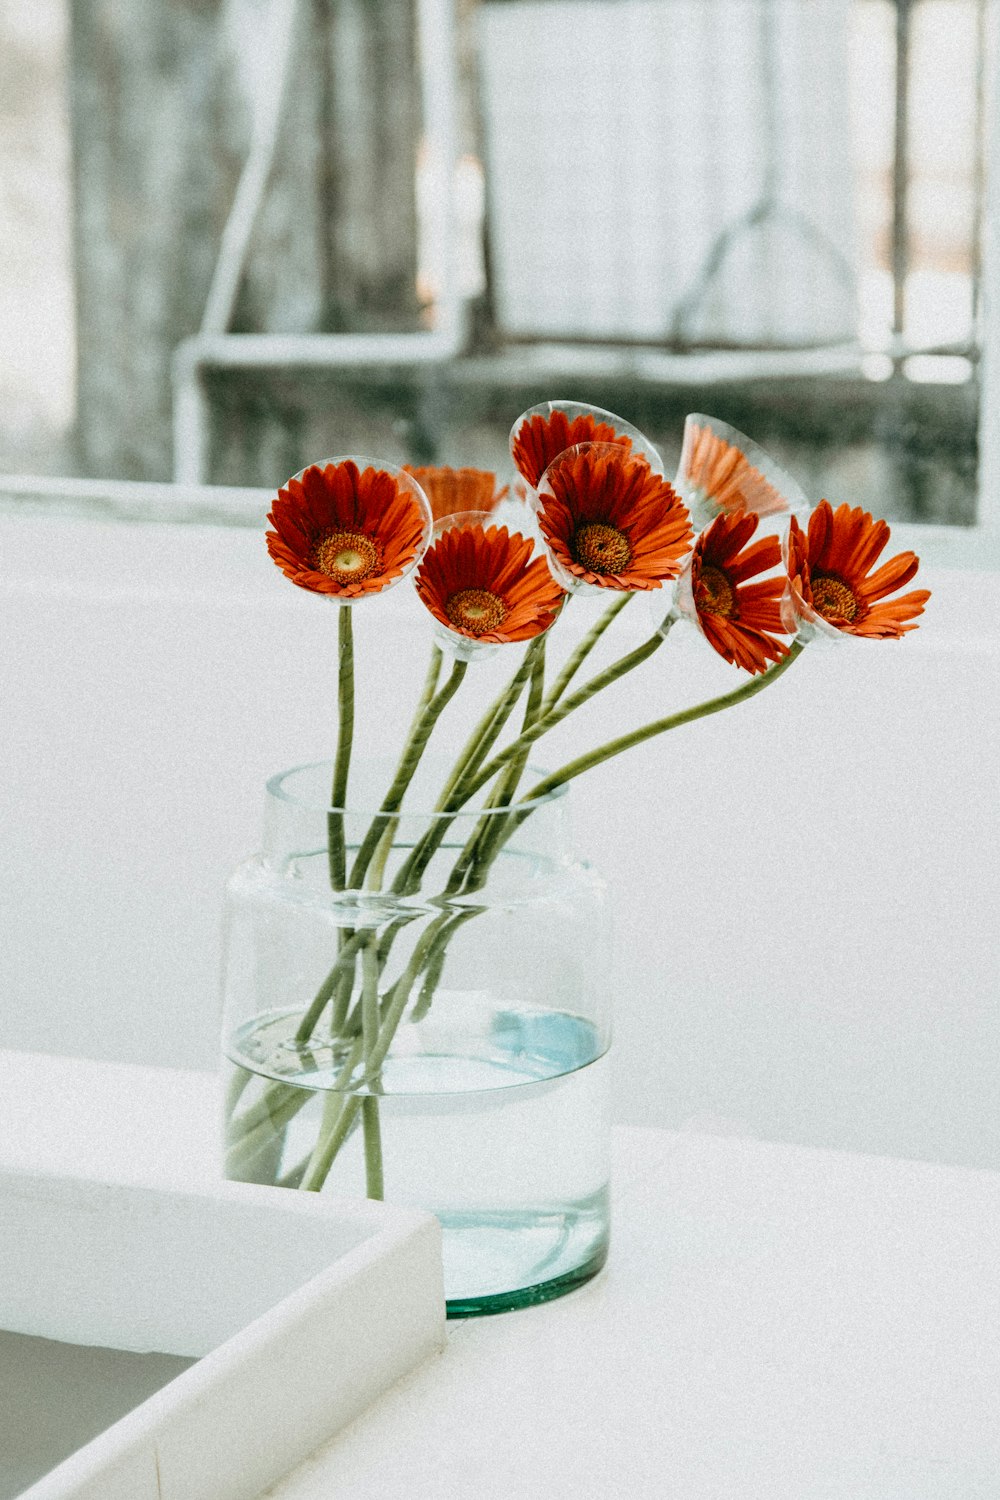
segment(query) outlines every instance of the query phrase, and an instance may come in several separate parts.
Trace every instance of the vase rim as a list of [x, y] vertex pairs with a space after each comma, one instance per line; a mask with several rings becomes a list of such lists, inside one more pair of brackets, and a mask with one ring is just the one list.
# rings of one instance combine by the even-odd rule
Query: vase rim
[[[271, 776], [266, 783], [267, 795], [277, 801], [286, 803], [303, 811], [325, 815], [335, 813], [371, 819], [384, 815], [381, 809], [354, 804], [349, 799], [342, 807], [312, 796], [297, 795], [288, 791], [285, 784], [292, 777], [324, 767], [332, 769], [333, 761], [319, 760], [293, 766]], [[514, 808], [532, 810], [560, 802], [569, 791], [568, 783], [563, 783], [539, 797], [523, 796], [506, 805], [493, 808], [467, 804], [456, 811], [441, 811], [416, 806], [404, 806], [391, 816], [402, 821], [432, 822], [439, 819], [450, 822], [462, 819], [478, 820], [484, 817], [505, 816]], [[547, 769], [528, 763], [527, 772], [539, 781], [549, 774]]]

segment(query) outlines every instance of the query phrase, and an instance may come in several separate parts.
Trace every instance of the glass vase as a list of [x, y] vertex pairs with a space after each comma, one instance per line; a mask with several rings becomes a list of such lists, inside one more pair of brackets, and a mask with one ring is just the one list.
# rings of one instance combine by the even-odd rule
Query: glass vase
[[[303, 1190], [376, 1197], [433, 1211], [443, 1228], [446, 1299], [450, 1316], [488, 1313], [550, 1299], [584, 1282], [604, 1264], [608, 1243], [608, 1109], [610, 952], [603, 884], [569, 849], [566, 788], [542, 799], [448, 814], [407, 810], [390, 818], [377, 811], [392, 768], [375, 763], [351, 769], [352, 807], [330, 808], [331, 766], [322, 762], [279, 774], [267, 784], [263, 850], [236, 870], [227, 892], [224, 971], [225, 1171], [230, 1178]], [[423, 765], [406, 801], [433, 808], [442, 783], [441, 769]]]

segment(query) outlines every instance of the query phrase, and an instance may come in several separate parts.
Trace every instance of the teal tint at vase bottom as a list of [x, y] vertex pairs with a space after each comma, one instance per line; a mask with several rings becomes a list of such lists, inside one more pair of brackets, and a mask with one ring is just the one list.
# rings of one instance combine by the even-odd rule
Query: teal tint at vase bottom
[[[445, 1293], [450, 1317], [493, 1313], [557, 1298], [596, 1274], [607, 1257], [609, 1222], [607, 1103], [610, 1055], [593, 1055], [599, 1043], [592, 1025], [566, 1013], [503, 1011], [481, 1025], [478, 1055], [469, 1057], [445, 1023], [453, 1008], [474, 1009], [475, 999], [446, 994], [438, 997], [435, 1044], [388, 1060], [379, 1105], [386, 1201], [430, 1210], [442, 1223]], [[327, 1118], [350, 1094], [330, 1089], [330, 1072], [316, 1046], [313, 1070], [291, 1069], [281, 1045], [293, 1018], [276, 1016], [232, 1039], [230, 1091], [239, 1101], [230, 1123], [228, 1172], [244, 1180], [296, 1187]], [[350, 1195], [364, 1191], [364, 1139], [358, 1128], [349, 1132], [321, 1190]]]
[[[589, 1281], [605, 1264], [608, 1252], [608, 1193], [606, 1189], [591, 1201], [554, 1213], [465, 1216], [468, 1222], [455, 1222], [459, 1216], [443, 1215], [447, 1288], [452, 1286], [446, 1302], [448, 1318], [479, 1316], [527, 1307], [560, 1297]], [[480, 1291], [463, 1295], [458, 1289], [463, 1285], [480, 1287]]]

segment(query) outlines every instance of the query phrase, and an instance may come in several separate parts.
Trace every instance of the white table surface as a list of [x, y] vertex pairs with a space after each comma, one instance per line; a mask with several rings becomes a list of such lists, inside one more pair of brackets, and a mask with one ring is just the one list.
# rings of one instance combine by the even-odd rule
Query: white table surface
[[[267, 1493], [271, 1500], [475, 1497], [552, 1500], [625, 1496], [675, 1500], [996, 1500], [1000, 1495], [1000, 1174], [725, 1138], [624, 1128], [617, 1135], [612, 1253], [608, 1268], [588, 1286], [555, 1303], [506, 1315], [451, 1324], [447, 1350], [395, 1387], [341, 1436]], [[7, 1163], [122, 1180], [183, 1183], [213, 1175], [216, 1102], [213, 1076], [0, 1053], [0, 1138]]]

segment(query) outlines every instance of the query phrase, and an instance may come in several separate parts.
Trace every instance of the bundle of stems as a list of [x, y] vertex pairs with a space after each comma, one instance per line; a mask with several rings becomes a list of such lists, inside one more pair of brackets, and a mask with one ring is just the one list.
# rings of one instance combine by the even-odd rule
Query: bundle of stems
[[[614, 415], [571, 402], [549, 402], [522, 414], [511, 431], [511, 456], [536, 516], [544, 556], [535, 557], [532, 538], [491, 522], [502, 496], [493, 475], [476, 470], [397, 470], [350, 458], [310, 466], [280, 491], [269, 518], [268, 549], [281, 570], [298, 586], [339, 600], [338, 734], [327, 826], [329, 884], [333, 893], [383, 893], [388, 914], [379, 929], [343, 924], [331, 966], [302, 1015], [294, 1040], [305, 1070], [312, 1051], [336, 1057], [337, 1074], [324, 1067], [322, 1124], [309, 1156], [285, 1169], [283, 1183], [320, 1191], [346, 1140], [361, 1127], [368, 1196], [383, 1196], [380, 1102], [383, 1068], [404, 1015], [418, 1021], [433, 1005], [456, 934], [486, 908], [475, 900], [516, 831], [552, 793], [627, 749], [749, 699], [780, 678], [814, 636], [899, 639], [913, 628], [929, 596], [925, 589], [889, 598], [916, 574], [919, 559], [908, 551], [879, 564], [890, 529], [859, 508], [820, 501], [803, 528], [795, 516], [807, 506], [799, 487], [747, 438], [714, 418], [688, 417], [676, 489], [663, 478], [659, 457], [640, 432]], [[389, 588], [415, 568], [416, 588], [452, 658], [433, 645], [428, 671], [396, 771], [356, 848], [348, 849], [345, 824], [354, 736], [353, 602]], [[566, 718], [657, 653], [679, 617], [692, 621], [719, 656], [750, 674], [733, 690], [662, 717], [590, 749], [522, 790], [531, 748]], [[470, 654], [527, 641], [519, 665], [463, 745], [422, 834], [409, 846], [397, 840], [404, 801], [436, 726], [467, 674]], [[312, 1094], [304, 1083], [273, 1081], [241, 1108], [250, 1073], [236, 1073], [228, 1102], [230, 1175], [272, 1178], [276, 1140]], [[668, 613], [649, 637], [577, 685], [590, 654], [631, 598], [675, 581]], [[548, 684], [545, 641], [574, 593], [610, 591], [612, 601]], [[443, 876], [455, 823], [470, 803], [472, 828]], [[783, 544], [761, 517], [787, 521]]]
[[[389, 890], [400, 902], [381, 929], [340, 927], [336, 957], [297, 1026], [296, 1041], [306, 1055], [312, 1041], [340, 1042], [342, 1061], [332, 1088], [325, 1088], [321, 1123], [312, 1151], [283, 1175], [281, 1184], [319, 1192], [345, 1143], [361, 1124], [367, 1196], [381, 1199], [384, 1190], [380, 1111], [380, 1073], [404, 1014], [419, 1021], [432, 1005], [455, 934], [485, 908], [473, 898], [485, 886], [494, 863], [517, 830], [549, 796], [579, 776], [642, 742], [737, 704], [757, 694], [783, 674], [803, 649], [796, 640], [779, 662], [726, 693], [655, 720], [585, 752], [538, 781], [519, 797], [531, 749], [550, 729], [654, 654], [664, 641], [673, 620], [574, 690], [570, 687], [601, 637], [633, 596], [624, 592], [602, 613], [546, 689], [546, 633], [532, 639], [509, 682], [488, 707], [455, 761], [425, 832], [398, 862]], [[436, 644], [397, 770], [349, 865], [344, 823], [354, 732], [354, 647], [350, 606], [339, 606], [338, 736], [327, 824], [330, 884], [333, 891], [381, 891], [392, 854], [403, 801], [440, 717], [463, 681], [468, 663], [457, 657], [445, 674], [442, 650]], [[270, 1081], [253, 1104], [240, 1111], [239, 1104], [251, 1074], [238, 1072], [227, 1102], [229, 1174], [253, 1178], [255, 1165], [312, 1095], [303, 1085]], [[463, 807], [493, 782], [440, 890], [409, 909], [404, 900], [420, 892], [425, 876]], [[398, 937], [421, 918], [424, 923], [399, 974], [389, 983], [390, 964]], [[524, 706], [518, 729], [501, 749], [495, 748], [523, 698]]]

